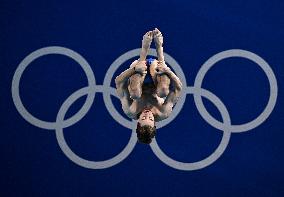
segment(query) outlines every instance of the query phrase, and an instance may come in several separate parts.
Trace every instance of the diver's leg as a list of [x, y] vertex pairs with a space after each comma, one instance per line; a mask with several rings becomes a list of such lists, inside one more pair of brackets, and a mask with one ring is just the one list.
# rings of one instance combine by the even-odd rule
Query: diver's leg
[[[137, 99], [141, 97], [142, 93], [142, 87], [145, 77], [145, 75], [140, 75], [142, 74], [138, 73], [133, 75], [129, 78], [129, 83], [128, 88], [130, 95], [131, 98], [133, 99]], [[152, 31], [148, 31], [143, 37], [142, 44], [139, 61], [145, 61], [151, 44], [153, 35], [152, 36]]]
[[170, 82], [170, 78], [165, 74], [158, 74], [157, 66], [161, 64], [161, 65], [165, 65], [165, 63], [160, 61], [155, 60], [151, 63], [150, 68], [150, 73], [156, 87], [156, 92], [158, 96], [162, 98], [166, 97], [169, 93]]
[[129, 79], [128, 92], [129, 90], [130, 96], [131, 98], [135, 100], [135, 99], [139, 99], [141, 97], [142, 93], [142, 86], [144, 79], [144, 77], [140, 74], [139, 73], [132, 75]]
[[141, 48], [139, 61], [145, 61], [150, 47], [152, 40], [153, 36], [153, 32], [152, 31], [148, 31], [143, 37], [142, 42], [142, 46]]
[[166, 74], [158, 75], [154, 74], [157, 72], [156, 69], [158, 63], [164, 65], [165, 65], [164, 63], [163, 44], [163, 37], [161, 32], [156, 28], [155, 29], [153, 32], [153, 35], [156, 47], [158, 62], [154, 63], [153, 68], [150, 67], [150, 72], [153, 79], [155, 83], [157, 91], [157, 95], [162, 98], [167, 96], [169, 93], [170, 79]]
[[170, 81], [169, 77], [165, 74], [161, 74], [163, 75], [157, 75], [156, 79], [157, 83], [156, 88], [157, 86], [157, 91], [156, 91], [158, 96], [162, 98], [166, 97], [169, 93]]

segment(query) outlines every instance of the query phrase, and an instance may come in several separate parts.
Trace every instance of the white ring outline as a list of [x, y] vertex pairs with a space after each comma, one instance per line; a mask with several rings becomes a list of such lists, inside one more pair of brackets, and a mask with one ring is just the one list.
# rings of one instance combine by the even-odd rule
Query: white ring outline
[[[56, 138], [60, 148], [66, 156], [68, 158], [75, 163], [80, 166], [91, 169], [103, 169], [111, 167], [119, 163], [125, 159], [132, 151], [136, 145], [137, 139], [135, 131], [131, 133], [131, 136], [128, 143], [122, 151], [118, 154], [110, 159], [109, 159], [102, 161], [92, 161], [84, 159], [79, 156], [72, 151], [66, 142], [65, 137], [64, 139], [63, 127], [61, 127], [59, 123], [64, 122], [64, 117], [69, 108], [76, 100], [92, 91], [98, 92], [102, 91], [103, 94], [105, 89], [103, 86], [96, 86], [92, 88], [90, 87], [81, 88], [69, 96], [62, 105], [57, 115], [56, 121], [58, 126], [56, 129]], [[132, 128], [135, 128], [135, 123], [133, 120], [132, 124]], [[112, 96], [116, 96], [118, 95], [114, 95]]]
[[[91, 68], [88, 63], [81, 55], [70, 49], [56, 46], [42, 48], [35, 51], [28, 55], [20, 64], [17, 68], [13, 77], [11, 90], [14, 103], [16, 108], [25, 120], [37, 127], [48, 129], [56, 129], [56, 136], [60, 147], [69, 159], [81, 166], [93, 169], [101, 169], [110, 167], [124, 160], [132, 151], [136, 143], [137, 139], [133, 131], [127, 146], [116, 156], [108, 160], [95, 162], [86, 160], [79, 157], [70, 150], [64, 139], [63, 133], [63, 129], [74, 124], [84, 117], [92, 105], [96, 91], [103, 93], [105, 105], [110, 104], [109, 108], [113, 107], [113, 109], [108, 109], [109, 113], [113, 116], [114, 107], [112, 102], [105, 101], [105, 95], [110, 99], [110, 95], [117, 96], [114, 88], [110, 87], [110, 83], [113, 76], [109, 79], [106, 74], [103, 86], [95, 84], [95, 78]], [[198, 73], [193, 87], [186, 87], [179, 102], [182, 100], [181, 109], [186, 99], [186, 93], [195, 92], [193, 94], [197, 109], [206, 122], [217, 129], [225, 131], [223, 135], [229, 135], [233, 132], [243, 132], [254, 128], [264, 122], [274, 109], [277, 98], [277, 92], [278, 90], [276, 78], [270, 66], [259, 56], [251, 52], [239, 49], [233, 49], [218, 53], [207, 60], [201, 68]], [[259, 117], [252, 121], [241, 125], [231, 125], [230, 120], [230, 116], [224, 118], [229, 121], [222, 123], [217, 121], [208, 113], [203, 104], [201, 96], [204, 96], [213, 102], [219, 103], [221, 113], [226, 117], [227, 110], [225, 106], [217, 96], [207, 90], [201, 88], [201, 85], [207, 71], [217, 62], [228, 57], [241, 57], [249, 59], [255, 62], [263, 69], [269, 80], [270, 86], [270, 99], [265, 109]], [[34, 117], [24, 108], [19, 95], [19, 87], [20, 79], [26, 67], [35, 59], [48, 54], [59, 54], [68, 56], [80, 64], [87, 76], [89, 86], [78, 90], [72, 94], [65, 100], [58, 113], [56, 122], [49, 122], [40, 120]], [[223, 137], [220, 144], [223, 144], [220, 152], [220, 146], [208, 157], [198, 162], [190, 163], [185, 163], [173, 160], [163, 153], [158, 146], [156, 140], [153, 141], [157, 144], [151, 145], [152, 150], [161, 161], [174, 168], [182, 170], [194, 170], [203, 168], [211, 164], [221, 156], [229, 142], [224, 142]], [[86, 101], [80, 110], [73, 116], [67, 120], [63, 120], [66, 111], [72, 104], [74, 99], [79, 98], [81, 94], [88, 94]], [[181, 81], [186, 85], [186, 79], [180, 66], [178, 65], [179, 70], [175, 72], [181, 76]], [[130, 125], [135, 125], [135, 121], [128, 121], [125, 127], [134, 131], [135, 126]], [[133, 50], [127, 51], [128, 55], [134, 53], [129, 59], [136, 56], [138, 48]], [[150, 55], [155, 56], [155, 49], [150, 49]], [[173, 58], [165, 54], [166, 59], [169, 58], [176, 62]], [[160, 128], [168, 124], [171, 120], [158, 127]], [[119, 57], [112, 65], [116, 62], [120, 67]], [[244, 130], [230, 130], [235, 127]], [[258, 120], [257, 124], [252, 125], [252, 122]], [[178, 113], [174, 114], [174, 118], [181, 110], [179, 108]], [[116, 110], [115, 112], [122, 117]], [[127, 57], [124, 53], [122, 56]], [[104, 86], [109, 83], [108, 87]], [[245, 125], [245, 128], [240, 128]], [[114, 74], [115, 70], [111, 73]], [[107, 73], [111, 70], [110, 68]], [[212, 160], [212, 155], [214, 156]]]
[[195, 162], [183, 162], [177, 161], [173, 159], [168, 156], [162, 151], [158, 145], [157, 141], [154, 139], [152, 143], [150, 144], [151, 148], [154, 153], [162, 162], [171, 167], [180, 170], [189, 171], [201, 169], [210, 165], [216, 161], [224, 152], [228, 144], [230, 139], [231, 133], [229, 130], [229, 126], [231, 123], [229, 114], [225, 106], [219, 98], [211, 92], [207, 90], [203, 89], [198, 89], [194, 87], [187, 87], [186, 90], [187, 94], [195, 94], [195, 92], [199, 92], [199, 94], [203, 97], [205, 97], [211, 101], [217, 108], [221, 114], [223, 120], [225, 125], [225, 129], [223, 131], [223, 135], [220, 143], [213, 153], [211, 154], [207, 157], [199, 161]]
[[[267, 62], [262, 58], [254, 53], [245, 50], [237, 49], [231, 49], [218, 53], [214, 55], [205, 62], [200, 69], [195, 78], [194, 87], [201, 88], [203, 80], [206, 74], [210, 68], [214, 66], [217, 62], [227, 58], [234, 57], [240, 57], [251, 60], [261, 67], [265, 73], [268, 79], [270, 87], [270, 95], [268, 103], [263, 111], [258, 117], [251, 121], [243, 124], [237, 125], [230, 125], [230, 131], [233, 133], [238, 133], [248, 131], [258, 126], [264, 122], [270, 115], [274, 108], [276, 103], [278, 90], [277, 81], [273, 71]], [[224, 126], [223, 124], [211, 116], [211, 115], [206, 109], [204, 105], [200, 94], [197, 92], [194, 96], [194, 100], [196, 104], [198, 110], [202, 117], [212, 126], [216, 128], [221, 130]]]
[[[45, 129], [49, 130], [53, 130], [57, 127], [56, 122], [52, 122], [41, 120], [35, 117], [31, 114], [26, 109], [23, 104], [20, 97], [19, 88], [20, 80], [24, 71], [31, 62], [40, 57], [45, 55], [56, 54], [63, 55], [68, 57], [74, 60], [81, 66], [87, 77], [89, 87], [90, 86], [95, 86], [96, 84], [95, 77], [89, 64], [81, 55], [74, 51], [70, 49], [64, 47], [54, 46], [48, 46], [50, 47], [45, 47], [37, 50], [31, 53], [23, 59], [17, 68], [14, 74], [12, 81], [12, 85], [11, 89], [12, 93], [12, 98], [17, 110], [26, 121], [35, 126]], [[92, 105], [95, 96], [95, 92], [89, 92], [89, 93], [84, 104], [78, 112], [71, 117], [64, 121], [61, 126], [68, 127], [74, 124], [80, 120], [87, 112]]]

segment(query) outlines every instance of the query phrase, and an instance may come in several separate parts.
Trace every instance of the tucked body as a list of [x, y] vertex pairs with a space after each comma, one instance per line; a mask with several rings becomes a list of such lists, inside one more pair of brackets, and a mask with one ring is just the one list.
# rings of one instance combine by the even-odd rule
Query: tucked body
[[[178, 77], [170, 69], [166, 64], [164, 60], [162, 44], [163, 44], [163, 38], [161, 33], [157, 28], [153, 31], [147, 32], [144, 36], [142, 42], [142, 47], [139, 60], [135, 60], [130, 66], [130, 68], [121, 73], [115, 80], [118, 95], [121, 101], [123, 111], [130, 118], [138, 120], [137, 129], [137, 135], [140, 142], [149, 144], [152, 140], [151, 140], [155, 135], [156, 131], [155, 122], [168, 118], [181, 93], [182, 88], [182, 84]], [[146, 57], [153, 37], [155, 42], [157, 52], [158, 60], [153, 60], [147, 61]], [[152, 82], [144, 81], [147, 74], [152, 78]]]

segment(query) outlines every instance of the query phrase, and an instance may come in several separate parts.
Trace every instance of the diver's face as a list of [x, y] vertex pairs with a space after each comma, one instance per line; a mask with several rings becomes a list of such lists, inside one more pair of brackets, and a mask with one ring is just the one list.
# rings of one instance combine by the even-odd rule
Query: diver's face
[[149, 110], [145, 109], [145, 111], [144, 109], [139, 117], [138, 121], [142, 127], [143, 126], [147, 125], [153, 127], [154, 127], [155, 123], [154, 125], [154, 118], [153, 113]]

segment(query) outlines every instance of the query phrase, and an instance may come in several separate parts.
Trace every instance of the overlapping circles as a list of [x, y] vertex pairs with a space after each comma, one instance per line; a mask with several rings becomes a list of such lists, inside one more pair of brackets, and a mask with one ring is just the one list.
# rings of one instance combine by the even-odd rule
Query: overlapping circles
[[[167, 165], [173, 168], [180, 170], [197, 170], [206, 167], [216, 161], [223, 153], [228, 145], [231, 133], [228, 129], [224, 129], [226, 130], [223, 130], [223, 135], [220, 143], [216, 149], [211, 155], [200, 161], [196, 162], [188, 163], [177, 161], [167, 156], [159, 147], [156, 140], [154, 140], [152, 144], [151, 142], [151, 147], [156, 156]], [[210, 100], [217, 108], [220, 112], [223, 120], [224, 121], [224, 125], [229, 126], [231, 123], [230, 119], [229, 114], [225, 106], [217, 96], [207, 90], [202, 89], [198, 89], [194, 87], [187, 87], [186, 92], [189, 94], [194, 94], [198, 91], [202, 97], [204, 97]]]
[[[111, 87], [111, 82], [116, 71], [123, 63], [139, 55], [140, 49], [130, 50], [116, 59], [110, 66], [105, 76], [103, 85], [96, 85], [95, 77], [89, 64], [83, 57], [74, 51], [64, 47], [52, 46], [39, 49], [33, 52], [23, 59], [17, 68], [13, 77], [11, 90], [13, 100], [17, 110], [24, 119], [35, 126], [50, 130], [55, 130], [58, 143], [60, 148], [67, 157], [76, 164], [86, 168], [95, 169], [101, 169], [108, 168], [117, 164], [124, 160], [132, 151], [136, 145], [137, 139], [135, 131], [136, 127], [136, 121], [131, 121], [123, 117], [115, 108], [111, 100], [111, 96], [117, 97], [115, 88]], [[208, 59], [201, 68], [198, 73], [193, 87], [187, 85], [185, 76], [179, 64], [168, 54], [164, 53], [166, 62], [170, 65], [181, 80], [184, 88], [178, 103], [176, 104], [170, 117], [157, 123], [157, 128], [161, 128], [173, 121], [182, 109], [186, 98], [186, 94], [193, 94], [197, 109], [205, 121], [215, 128], [223, 131], [223, 135], [221, 141], [212, 154], [200, 161], [188, 163], [174, 160], [165, 154], [158, 145], [155, 138], [151, 144], [151, 148], [156, 156], [164, 163], [173, 168], [180, 170], [195, 170], [203, 168], [215, 162], [224, 152], [229, 142], [230, 138], [232, 132], [242, 132], [250, 130], [258, 126], [266, 120], [273, 110], [275, 106], [278, 91], [276, 78], [271, 68], [265, 60], [253, 53], [248, 51], [237, 49], [232, 49], [217, 54]], [[230, 57], [239, 57], [246, 58], [255, 62], [263, 69], [269, 81], [270, 87], [270, 98], [263, 112], [256, 118], [250, 122], [239, 125], [232, 125], [228, 110], [219, 98], [211, 92], [202, 88], [202, 82], [208, 70], [219, 61]], [[21, 100], [19, 90], [20, 80], [24, 71], [31, 62], [40, 57], [48, 54], [59, 54], [69, 57], [75, 61], [81, 66], [85, 73], [88, 81], [88, 86], [80, 89], [71, 94], [62, 104], [57, 115], [55, 122], [50, 122], [38, 119], [31, 114], [24, 106]], [[93, 103], [94, 99], [96, 93], [102, 93], [105, 105], [110, 114], [118, 123], [132, 131], [129, 141], [122, 151], [112, 158], [102, 161], [92, 161], [84, 159], [73, 152], [65, 141], [63, 129], [71, 126], [79, 121], [86, 115]], [[214, 104], [220, 112], [223, 120], [223, 122], [218, 121], [209, 114], [202, 102], [202, 97], [206, 98]], [[86, 101], [79, 111], [71, 117], [65, 120], [66, 113], [71, 105], [78, 99], [87, 94]], [[156, 56], [155, 49], [150, 49], [149, 55]]]
[[[141, 49], [135, 49], [125, 53], [116, 59], [111, 65], [106, 74], [104, 79], [104, 83], [103, 83], [105, 87], [110, 87], [112, 79], [116, 70], [125, 62], [130, 59], [135, 58], [133, 57], [139, 56]], [[110, 94], [107, 93], [102, 95], [107, 109], [115, 120], [122, 125], [127, 128], [132, 129], [130, 121], [124, 118], [117, 112], [114, 106], [110, 97]], [[183, 90], [180, 97], [179, 101], [176, 105], [172, 112], [170, 117], [162, 121], [158, 122], [157, 123], [155, 127], [160, 128], [168, 124], [178, 115], [182, 108], [185, 101], [185, 97], [186, 95], [184, 90]], [[180, 66], [171, 56], [166, 53], [164, 53], [165, 60], [173, 69], [177, 74], [178, 75], [184, 87], [187, 85], [185, 76]], [[151, 48], [148, 54], [152, 56], [156, 56], [156, 50]]]
[[[90, 161], [82, 158], [77, 155], [70, 149], [65, 140], [62, 127], [58, 127], [57, 129], [56, 127], [56, 137], [59, 145], [64, 154], [72, 161], [77, 164], [83, 167], [93, 169], [102, 169], [110, 167], [117, 164], [126, 158], [132, 151], [137, 141], [136, 133], [132, 131], [130, 139], [127, 145], [119, 154], [112, 158], [104, 161]], [[93, 87], [86, 87], [79, 90], [75, 92], [65, 100], [58, 113], [57, 116], [56, 122], [62, 122], [64, 121], [64, 117], [69, 108], [76, 100], [94, 90], [98, 92], [100, 92], [104, 93], [105, 89], [104, 87], [100, 86], [97, 86]], [[133, 129], [135, 128], [135, 121], [129, 123], [131, 124]], [[116, 96], [112, 90], [111, 95]]]

